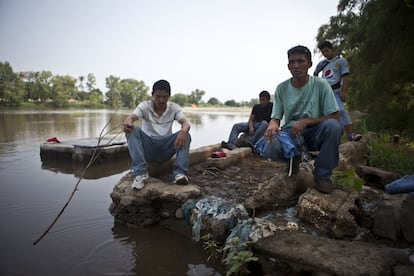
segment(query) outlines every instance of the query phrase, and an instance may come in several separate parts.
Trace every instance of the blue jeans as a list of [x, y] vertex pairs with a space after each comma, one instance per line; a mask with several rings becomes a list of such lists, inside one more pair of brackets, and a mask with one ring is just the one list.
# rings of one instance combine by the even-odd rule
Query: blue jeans
[[340, 96], [340, 90], [334, 92], [335, 97], [339, 108], [340, 116], [340, 121], [342, 126], [346, 126], [352, 124], [351, 120], [348, 113], [345, 109], [344, 104], [341, 99]]
[[186, 144], [184, 148], [180, 150], [176, 150], [174, 143], [179, 132], [166, 136], [151, 137], [144, 133], [141, 128], [135, 126], [130, 134], [126, 134], [128, 144], [128, 148], [132, 161], [132, 175], [135, 176], [147, 173], [147, 161], [152, 161], [159, 162], [166, 161], [172, 158], [175, 153], [177, 155], [173, 169], [173, 175], [182, 174], [187, 175], [189, 167], [189, 151], [191, 140], [191, 136], [187, 134]]
[[[315, 168], [313, 172], [315, 179], [329, 179], [332, 174], [332, 170], [337, 167], [339, 160], [339, 146], [342, 133], [342, 125], [335, 119], [329, 119], [315, 126], [307, 127], [302, 134], [307, 150], [312, 151], [319, 151], [319, 154], [315, 161]], [[267, 142], [264, 148], [264, 156], [272, 159], [273, 160], [279, 160], [284, 159], [282, 148], [277, 138], [272, 142]], [[290, 133], [291, 128], [287, 128], [283, 131]]]
[[[246, 139], [246, 142], [250, 144], [252, 146], [263, 136], [266, 130], [268, 125], [267, 121], [264, 120], [260, 122], [254, 122], [253, 126], [254, 128], [254, 134]], [[249, 132], [249, 123], [247, 122], [241, 122], [233, 125], [232, 129], [229, 136], [228, 143], [229, 144], [236, 145], [237, 137], [238, 139], [239, 134], [243, 132], [248, 134]]]

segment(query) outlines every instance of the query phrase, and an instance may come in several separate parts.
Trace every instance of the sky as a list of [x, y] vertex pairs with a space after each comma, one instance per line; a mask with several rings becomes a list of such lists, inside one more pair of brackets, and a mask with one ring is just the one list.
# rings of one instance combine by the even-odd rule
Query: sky
[[[97, 87], [106, 93], [105, 80], [110, 75], [124, 79], [131, 78], [143, 81], [150, 88], [158, 79], [165, 79], [170, 82], [173, 94], [179, 93], [188, 94], [197, 89], [205, 91], [204, 102], [214, 96], [222, 102], [229, 100], [244, 101], [256, 98], [263, 89], [273, 94], [277, 84], [291, 77], [287, 67], [287, 49], [297, 45], [305, 45], [314, 53], [316, 46], [316, 37], [319, 26], [329, 23], [330, 16], [336, 16], [338, 0], [203, 0], [0, 0], [0, 62], [9, 62], [14, 72], [29, 71], [51, 71], [53, 75], [87, 76], [90, 72], [96, 77]], [[317, 52], [313, 57], [314, 66], [309, 70], [310, 74], [322, 56]]]

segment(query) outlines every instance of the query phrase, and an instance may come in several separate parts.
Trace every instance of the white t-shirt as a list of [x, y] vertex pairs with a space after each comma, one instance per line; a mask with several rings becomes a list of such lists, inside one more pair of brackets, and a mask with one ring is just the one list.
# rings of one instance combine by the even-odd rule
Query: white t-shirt
[[139, 104], [133, 112], [138, 118], [142, 120], [142, 129], [147, 135], [152, 136], [166, 136], [172, 134], [172, 125], [175, 119], [178, 121], [185, 118], [180, 106], [175, 103], [171, 102], [167, 102], [167, 107], [161, 116], [158, 116], [154, 110], [154, 106], [152, 101], [144, 101]]

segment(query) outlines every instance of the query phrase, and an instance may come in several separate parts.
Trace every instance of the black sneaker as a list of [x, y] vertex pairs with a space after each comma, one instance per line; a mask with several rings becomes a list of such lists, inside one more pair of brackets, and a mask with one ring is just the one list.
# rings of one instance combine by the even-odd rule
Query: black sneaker
[[323, 178], [321, 179], [315, 179], [315, 181], [314, 188], [321, 193], [328, 194], [332, 193], [335, 189], [336, 187], [332, 182], [330, 179]]
[[348, 139], [350, 141], [357, 141], [361, 140], [362, 136], [361, 134], [353, 134], [349, 136]]
[[289, 175], [287, 176], [292, 176], [297, 175], [299, 171], [299, 167], [301, 160], [301, 158], [299, 157], [294, 157], [294, 158], [287, 160], [287, 164], [286, 173]]
[[236, 148], [236, 146], [232, 144], [224, 142], [223, 140], [221, 143], [221, 147], [224, 148], [231, 150], [237, 149]]
[[244, 139], [239, 139], [236, 144], [237, 147], [249, 147], [249, 143]]
[[188, 177], [182, 174], [178, 174], [175, 176], [175, 180], [174, 183], [180, 185], [188, 185], [189, 183]]

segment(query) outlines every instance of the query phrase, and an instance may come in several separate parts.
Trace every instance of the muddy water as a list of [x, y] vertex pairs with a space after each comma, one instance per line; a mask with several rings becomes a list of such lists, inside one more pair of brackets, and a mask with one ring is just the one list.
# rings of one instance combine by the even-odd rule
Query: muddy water
[[[197, 244], [180, 234], [161, 227], [146, 229], [139, 231], [114, 224], [114, 220], [108, 210], [111, 203], [110, 194], [115, 184], [129, 170], [129, 161], [119, 162], [113, 166], [93, 168], [81, 182], [78, 190], [66, 210], [51, 231], [34, 247], [33, 242], [46, 230], [70, 196], [82, 169], [79, 165], [55, 162], [41, 163], [39, 152], [39, 144], [51, 137], [56, 137], [61, 140], [77, 138], [97, 137], [108, 120], [110, 129], [119, 127], [127, 113], [122, 111], [115, 114], [110, 110], [32, 111], [18, 112], [0, 110], [0, 265], [1, 275], [185, 275], [189, 264], [200, 264], [205, 263], [206, 256]], [[226, 112], [219, 111], [209, 112], [192, 109], [185, 112], [192, 124], [192, 148], [214, 144], [226, 139], [233, 123], [247, 120], [249, 110]]]

